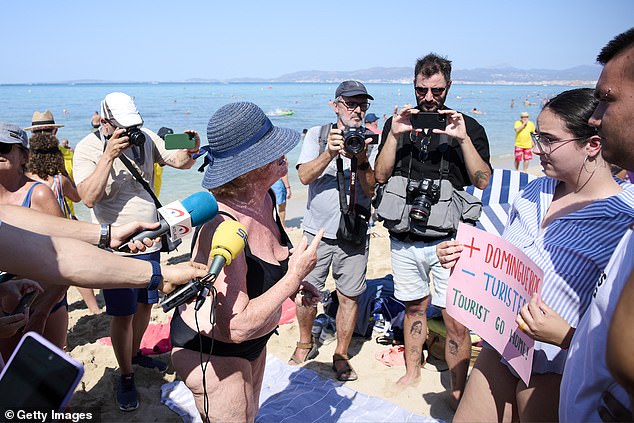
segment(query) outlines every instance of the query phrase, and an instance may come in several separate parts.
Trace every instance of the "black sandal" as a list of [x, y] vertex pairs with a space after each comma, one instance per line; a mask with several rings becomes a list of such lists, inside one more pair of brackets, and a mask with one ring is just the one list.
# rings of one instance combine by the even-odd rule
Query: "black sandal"
[[[354, 381], [358, 379], [358, 376], [348, 361], [349, 359], [348, 357], [340, 354], [333, 354], [333, 363], [332, 368], [336, 375], [337, 380], [342, 381], [340, 382]], [[345, 361], [345, 366], [338, 370], [336, 367], [336, 363], [341, 361]]]

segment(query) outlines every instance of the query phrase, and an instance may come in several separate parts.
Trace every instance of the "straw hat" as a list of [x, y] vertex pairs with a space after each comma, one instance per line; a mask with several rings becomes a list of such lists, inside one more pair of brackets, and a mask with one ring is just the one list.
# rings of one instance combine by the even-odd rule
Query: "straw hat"
[[529, 116], [528, 112], [521, 112], [520, 117], [529, 117]]
[[207, 129], [208, 145], [201, 148], [201, 152], [194, 157], [205, 156], [205, 161], [199, 170], [206, 168], [202, 183], [203, 188], [210, 189], [218, 187], [240, 176], [280, 158], [297, 145], [300, 139], [300, 133], [291, 129], [275, 127], [262, 110], [255, 104], [248, 102], [238, 102], [225, 105], [213, 114], [209, 121]]
[[65, 126], [62, 124], [56, 124], [53, 115], [50, 111], [47, 110], [43, 112], [35, 111], [32, 117], [32, 125], [23, 129], [26, 131], [31, 131], [43, 129], [58, 128]]

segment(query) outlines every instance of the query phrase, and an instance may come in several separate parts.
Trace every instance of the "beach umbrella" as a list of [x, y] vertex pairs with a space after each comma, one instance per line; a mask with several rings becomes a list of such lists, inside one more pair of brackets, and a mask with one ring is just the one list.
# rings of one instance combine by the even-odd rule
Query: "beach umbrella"
[[478, 189], [472, 185], [465, 188], [467, 192], [482, 200], [483, 209], [480, 218], [476, 224], [477, 227], [491, 233], [501, 235], [508, 219], [508, 214], [515, 197], [527, 183], [536, 178], [536, 176], [517, 171], [505, 169], [494, 169], [489, 185], [483, 190]]

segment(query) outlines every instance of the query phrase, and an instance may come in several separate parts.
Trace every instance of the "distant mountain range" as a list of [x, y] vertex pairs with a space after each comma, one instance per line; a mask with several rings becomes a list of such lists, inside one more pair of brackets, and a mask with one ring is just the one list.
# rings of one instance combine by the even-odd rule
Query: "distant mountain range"
[[[596, 82], [602, 68], [598, 65], [582, 65], [563, 70], [541, 69], [518, 69], [510, 66], [468, 69], [455, 69], [452, 73], [452, 78], [455, 83], [520, 84], [586, 84]], [[246, 77], [224, 80], [190, 79], [185, 82], [308, 82], [314, 83], [325, 82], [331, 83], [349, 79], [353, 79], [371, 83], [410, 83], [413, 78], [413, 69], [409, 67], [376, 67], [372, 68], [352, 71], [321, 71], [315, 70], [290, 73], [273, 79], [253, 78]]]
[[[366, 69], [351, 71], [321, 71], [317, 70], [301, 71], [282, 75], [276, 78], [264, 78], [244, 77], [225, 79], [192, 78], [184, 80], [160, 81], [119, 81], [88, 79], [54, 82], [62, 84], [136, 83], [184, 82], [189, 83], [237, 83], [241, 82], [264, 83], [337, 83], [344, 80], [353, 79], [368, 83], [410, 83], [413, 79], [413, 68], [407, 67], [374, 67]], [[601, 65], [582, 65], [563, 70], [541, 69], [520, 69], [509, 66], [467, 69], [453, 69], [452, 76], [454, 83], [473, 84], [502, 84], [557, 85], [595, 85], [601, 71]]]

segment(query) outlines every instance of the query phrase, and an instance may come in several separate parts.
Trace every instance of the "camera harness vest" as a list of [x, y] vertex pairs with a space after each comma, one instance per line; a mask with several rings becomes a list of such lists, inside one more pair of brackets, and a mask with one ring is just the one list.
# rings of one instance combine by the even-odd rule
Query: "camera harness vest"
[[[447, 179], [449, 172], [449, 163], [446, 159], [446, 156], [449, 149], [448, 136], [445, 134], [440, 134], [441, 141], [438, 147], [441, 154], [441, 159], [439, 171], [440, 175], [439, 184], [442, 184], [442, 179]], [[423, 161], [428, 158], [428, 148], [431, 138], [431, 134], [430, 134], [423, 137], [420, 143], [421, 145], [420, 160]], [[410, 131], [410, 153], [407, 180], [408, 184], [410, 183], [414, 148], [414, 144], [416, 139], [412, 137], [412, 133]]]

